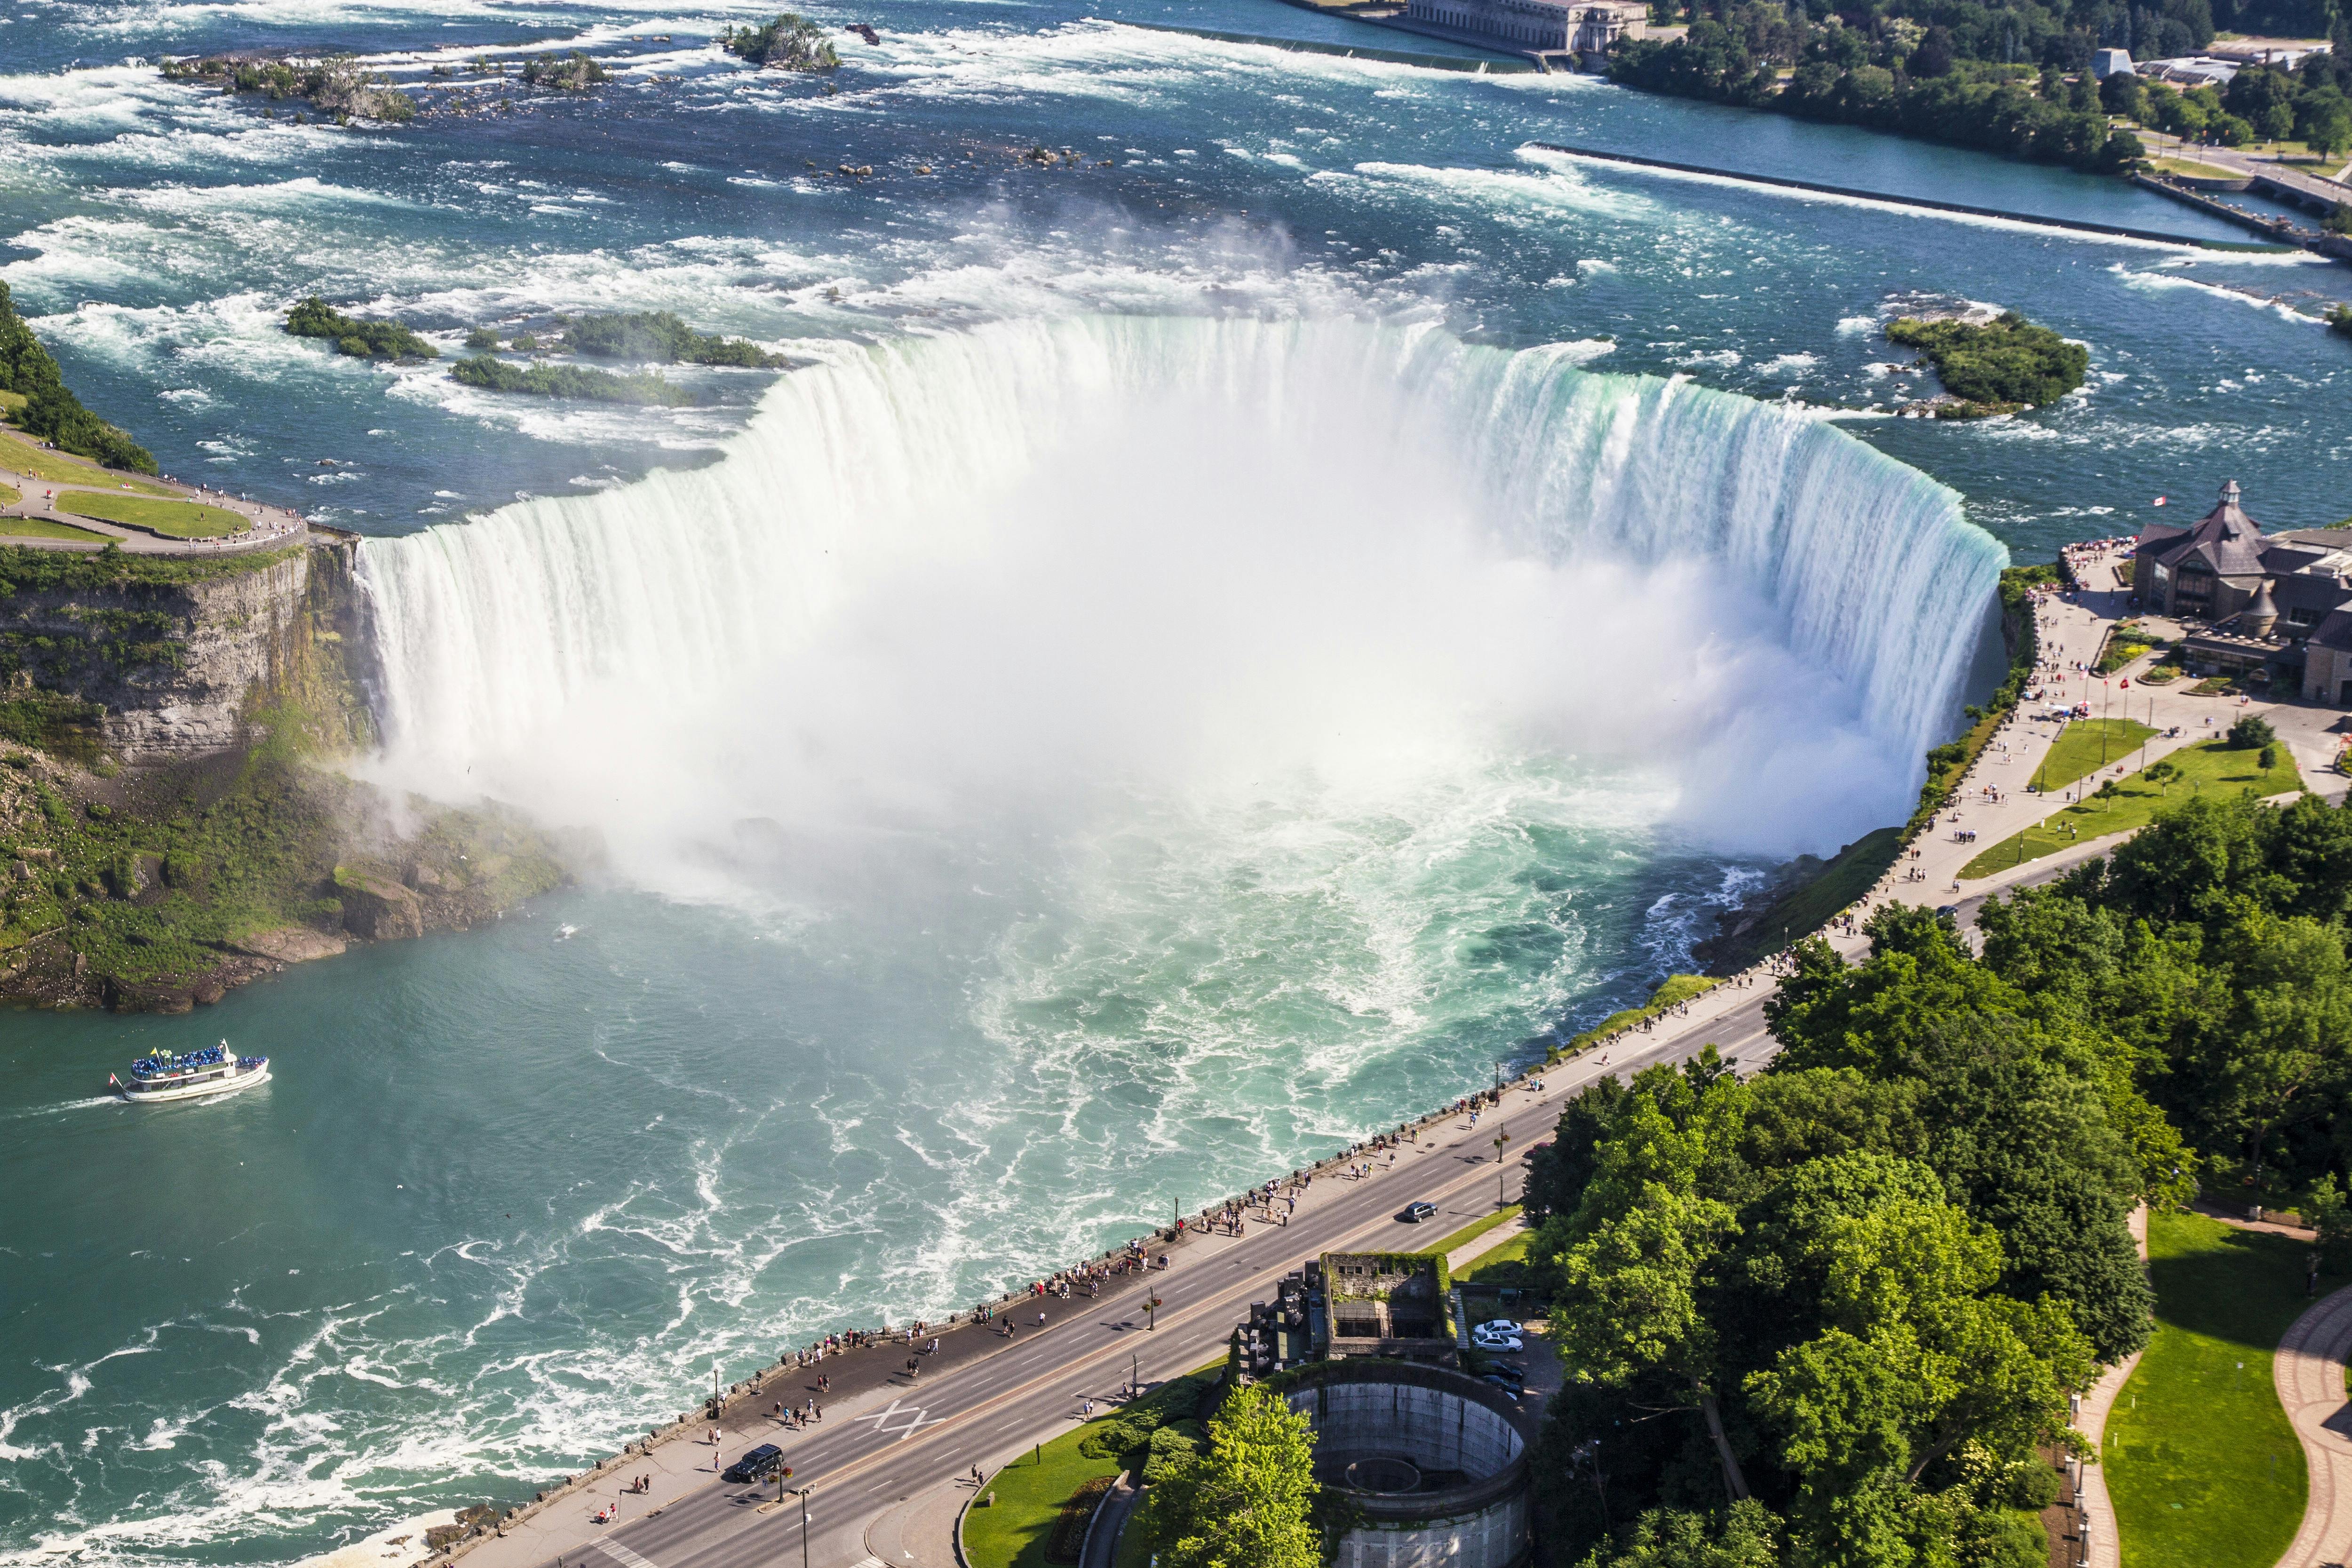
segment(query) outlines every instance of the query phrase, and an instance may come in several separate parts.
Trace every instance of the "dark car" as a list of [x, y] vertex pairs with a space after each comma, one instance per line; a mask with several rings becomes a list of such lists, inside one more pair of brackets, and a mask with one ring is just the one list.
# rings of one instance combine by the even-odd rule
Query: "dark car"
[[782, 1451], [774, 1444], [762, 1444], [749, 1451], [724, 1471], [722, 1479], [731, 1484], [765, 1479], [774, 1475], [782, 1466]]
[[1508, 1394], [1516, 1399], [1523, 1395], [1525, 1392], [1524, 1384], [1514, 1383], [1497, 1374], [1489, 1373], [1485, 1375], [1480, 1379]]
[[1435, 1216], [1437, 1212], [1433, 1205], [1423, 1201], [1417, 1201], [1409, 1205], [1394, 1216], [1399, 1222], [1417, 1224]]

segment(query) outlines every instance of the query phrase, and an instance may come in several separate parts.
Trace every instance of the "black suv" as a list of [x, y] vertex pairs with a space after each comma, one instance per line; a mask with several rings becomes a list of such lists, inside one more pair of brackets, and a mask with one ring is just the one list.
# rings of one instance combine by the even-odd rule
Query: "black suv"
[[1399, 1222], [1417, 1224], [1435, 1216], [1437, 1211], [1433, 1204], [1417, 1200], [1397, 1214], [1395, 1217]]
[[[729, 1483], [740, 1483], [772, 1477], [782, 1468], [782, 1451], [774, 1444], [762, 1444], [751, 1449], [723, 1472], [722, 1479]], [[789, 1477], [789, 1468], [783, 1471]]]

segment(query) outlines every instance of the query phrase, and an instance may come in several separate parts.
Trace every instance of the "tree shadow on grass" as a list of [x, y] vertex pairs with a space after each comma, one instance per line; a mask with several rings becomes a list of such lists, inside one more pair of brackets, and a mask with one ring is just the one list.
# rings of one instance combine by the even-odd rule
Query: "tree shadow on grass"
[[[2241, 1230], [2210, 1220], [2197, 1226], [2197, 1243], [2189, 1248], [2151, 1258], [2148, 1275], [2158, 1295], [2158, 1316], [2163, 1321], [2192, 1332], [2264, 1352], [2274, 1350], [2281, 1336], [2317, 1297], [2305, 1294], [2309, 1246], [2278, 1234]], [[2342, 1276], [2322, 1272], [2318, 1296], [2347, 1282]]]

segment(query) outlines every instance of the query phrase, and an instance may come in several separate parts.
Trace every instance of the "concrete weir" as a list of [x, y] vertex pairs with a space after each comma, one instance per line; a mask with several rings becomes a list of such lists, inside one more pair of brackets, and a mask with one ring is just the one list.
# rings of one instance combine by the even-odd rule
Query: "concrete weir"
[[1315, 1432], [1318, 1480], [1343, 1495], [1358, 1517], [1338, 1548], [1338, 1568], [1517, 1568], [1528, 1560], [1531, 1545], [1528, 1475], [1533, 1432], [1526, 1415], [1495, 1388], [1454, 1371], [1384, 1359], [1365, 1358], [1310, 1364], [1275, 1381], [1289, 1405], [1308, 1417]]

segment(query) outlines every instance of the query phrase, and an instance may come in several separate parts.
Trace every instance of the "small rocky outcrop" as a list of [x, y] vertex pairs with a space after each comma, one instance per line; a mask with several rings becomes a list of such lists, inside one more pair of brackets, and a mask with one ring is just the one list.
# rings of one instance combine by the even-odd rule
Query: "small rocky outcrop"
[[341, 897], [343, 926], [350, 933], [363, 940], [375, 941], [405, 939], [422, 935], [426, 924], [417, 896], [404, 885], [364, 872], [338, 868], [335, 879]]
[[236, 944], [238, 953], [282, 963], [302, 963], [339, 955], [346, 950], [348, 943], [343, 936], [306, 927], [291, 926], [248, 935]]

